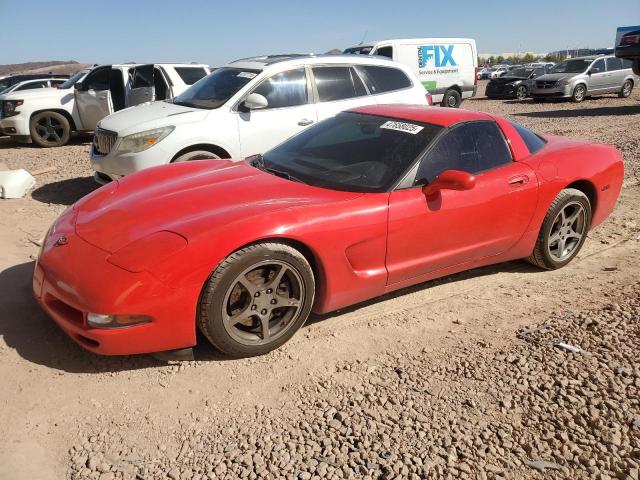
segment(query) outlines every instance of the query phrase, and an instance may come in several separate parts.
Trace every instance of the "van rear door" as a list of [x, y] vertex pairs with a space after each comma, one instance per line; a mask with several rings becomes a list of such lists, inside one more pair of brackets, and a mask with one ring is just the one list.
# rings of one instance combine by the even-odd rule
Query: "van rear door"
[[129, 70], [130, 90], [127, 99], [127, 106], [132, 106], [147, 102], [153, 101], [155, 99], [154, 76], [154, 65], [152, 64], [137, 66]]

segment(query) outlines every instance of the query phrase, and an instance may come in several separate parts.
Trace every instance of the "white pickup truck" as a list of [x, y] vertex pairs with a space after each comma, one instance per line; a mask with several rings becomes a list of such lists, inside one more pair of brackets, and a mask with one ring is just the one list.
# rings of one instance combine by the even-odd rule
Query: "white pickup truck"
[[135, 64], [103, 65], [79, 72], [57, 89], [49, 88], [15, 92], [0, 96], [0, 134], [8, 135], [18, 142], [34, 143], [42, 147], [53, 147], [65, 145], [74, 131], [93, 131], [100, 120], [110, 114], [128, 107], [156, 100], [170, 99], [186, 90], [189, 86], [210, 73], [210, 68], [203, 64]]

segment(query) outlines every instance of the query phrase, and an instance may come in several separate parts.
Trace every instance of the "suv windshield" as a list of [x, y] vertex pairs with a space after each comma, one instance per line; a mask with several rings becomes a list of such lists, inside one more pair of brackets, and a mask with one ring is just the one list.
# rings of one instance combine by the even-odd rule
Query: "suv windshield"
[[343, 53], [348, 54], [357, 54], [368, 55], [371, 51], [373, 47], [371, 46], [357, 46], [359, 47], [354, 47], [345, 49]]
[[557, 64], [550, 69], [549, 73], [582, 73], [588, 68], [592, 61], [587, 59], [571, 59]]
[[226, 102], [243, 87], [259, 74], [260, 70], [224, 67], [216, 70], [212, 73], [197, 82], [180, 95], [174, 98], [173, 103], [189, 107], [208, 109], [214, 109], [218, 108]]
[[79, 81], [80, 81], [87, 75], [88, 71], [84, 70], [78, 72], [71, 77], [62, 84], [58, 86], [58, 89], [68, 89], [73, 87], [73, 85]]
[[395, 184], [443, 128], [436, 125], [373, 115], [346, 112], [319, 123], [260, 156], [247, 159], [253, 166], [287, 178], [319, 187], [358, 192], [386, 192]]

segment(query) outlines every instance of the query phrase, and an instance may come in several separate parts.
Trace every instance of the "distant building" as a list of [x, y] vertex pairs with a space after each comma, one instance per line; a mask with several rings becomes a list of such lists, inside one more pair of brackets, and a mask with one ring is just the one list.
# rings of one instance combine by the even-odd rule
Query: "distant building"
[[554, 56], [566, 58], [570, 58], [593, 55], [606, 54], [614, 54], [614, 48], [580, 48], [578, 49], [567, 49], [555, 51], [548, 54], [550, 56]]

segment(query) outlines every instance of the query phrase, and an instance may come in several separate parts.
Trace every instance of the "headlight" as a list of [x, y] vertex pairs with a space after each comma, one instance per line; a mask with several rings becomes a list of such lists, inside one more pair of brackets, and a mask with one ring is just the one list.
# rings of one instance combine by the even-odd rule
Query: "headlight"
[[14, 116], [20, 113], [19, 111], [16, 111], [16, 108], [24, 104], [23, 100], [4, 100], [2, 107], [2, 115], [4, 118]]
[[566, 86], [570, 84], [572, 82], [569, 80], [561, 80], [556, 82], [556, 86]]
[[158, 143], [172, 132], [176, 128], [173, 126], [169, 126], [165, 127], [159, 128], [129, 135], [123, 138], [118, 149], [122, 152], [129, 152], [134, 153], [141, 152], [153, 146]]

